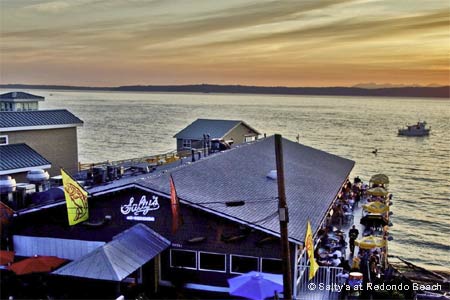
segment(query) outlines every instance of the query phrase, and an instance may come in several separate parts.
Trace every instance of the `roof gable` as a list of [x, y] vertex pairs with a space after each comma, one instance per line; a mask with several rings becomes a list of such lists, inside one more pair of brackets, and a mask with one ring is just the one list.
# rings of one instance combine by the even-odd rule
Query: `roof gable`
[[53, 274], [96, 279], [115, 281], [121, 281], [161, 252], [170, 246], [170, 241], [161, 236], [143, 224], [136, 224], [135, 226], [119, 234], [110, 242], [98, 248], [77, 260], [72, 262], [53, 272]]
[[43, 101], [45, 98], [41, 96], [39, 96], [24, 92], [9, 92], [0, 95], [0, 101], [3, 100], [16, 100], [14, 99], [30, 100]]
[[228, 120], [206, 119], [197, 119], [192, 123], [182, 130], [173, 137], [180, 139], [203, 139], [203, 134], [209, 134], [211, 138], [221, 138], [226, 135], [229, 131], [242, 122], [238, 120]]

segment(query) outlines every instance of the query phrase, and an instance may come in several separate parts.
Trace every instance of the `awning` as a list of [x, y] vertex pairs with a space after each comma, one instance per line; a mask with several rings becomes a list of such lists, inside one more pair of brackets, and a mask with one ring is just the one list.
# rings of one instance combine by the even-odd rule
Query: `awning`
[[143, 224], [138, 224], [118, 235], [110, 242], [75, 261], [72, 262], [53, 272], [53, 274], [60, 275], [114, 281], [121, 281], [153, 258], [164, 250], [169, 247], [171, 241], [169, 241]]
[[19, 235], [14, 235], [13, 238], [14, 249], [17, 256], [31, 257], [36, 255], [45, 256], [55, 256], [70, 260], [77, 260], [105, 244], [105, 242], [67, 239], [44, 237], [23, 236]]

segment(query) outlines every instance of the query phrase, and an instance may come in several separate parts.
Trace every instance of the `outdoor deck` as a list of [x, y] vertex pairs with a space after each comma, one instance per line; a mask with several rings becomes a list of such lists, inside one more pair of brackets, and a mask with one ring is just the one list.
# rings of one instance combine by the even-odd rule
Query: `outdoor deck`
[[[308, 281], [306, 277], [301, 283], [307, 287], [299, 289], [296, 296], [296, 299], [301, 300], [310, 300], [308, 299], [317, 300], [335, 300], [340, 298], [340, 293], [337, 291], [330, 291], [317, 288], [310, 288], [309, 284], [313, 282], [317, 285], [318, 281], [332, 288], [334, 284], [343, 286], [344, 281], [336, 277], [337, 274], [342, 271], [342, 268], [334, 267], [320, 267], [316, 274], [315, 279]], [[352, 264], [353, 257], [350, 252], [348, 232], [353, 225], [358, 229], [359, 233], [358, 240], [362, 237], [364, 231], [364, 227], [360, 222], [363, 215], [362, 205], [367, 204], [367, 198], [362, 198], [358, 205], [353, 208], [353, 217], [345, 219], [340, 229], [345, 233], [346, 246], [344, 256], [351, 266]], [[359, 247], [355, 246], [355, 251], [354, 255], [358, 255]], [[306, 275], [310, 266], [303, 266]]]

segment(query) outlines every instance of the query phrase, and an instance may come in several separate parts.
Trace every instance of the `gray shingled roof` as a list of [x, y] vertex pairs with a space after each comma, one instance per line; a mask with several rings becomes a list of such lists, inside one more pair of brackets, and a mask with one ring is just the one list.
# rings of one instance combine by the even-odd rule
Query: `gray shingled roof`
[[[182, 202], [230, 219], [244, 223], [279, 236], [279, 223], [277, 215], [278, 199], [277, 181], [266, 178], [269, 171], [276, 169], [274, 146], [274, 136], [244, 145], [208, 157], [191, 164], [178, 167], [151, 178], [146, 178], [135, 182], [139, 186], [170, 195], [169, 177], [171, 171], [175, 183], [178, 195]], [[353, 161], [343, 158], [309, 147], [283, 139], [283, 150], [285, 170], [285, 186], [290, 218], [289, 227], [289, 236], [291, 240], [299, 243], [303, 242], [306, 229], [307, 220], [311, 220], [311, 226], [316, 230], [349, 174], [354, 165]], [[245, 206], [227, 207], [224, 202], [242, 200], [246, 202]]]
[[44, 97], [31, 94], [24, 92], [10, 92], [2, 94], [0, 96], [1, 101], [2, 100], [11, 100], [20, 99], [31, 100], [42, 101], [45, 99]]
[[53, 272], [53, 274], [103, 280], [117, 281], [121, 281], [164, 250], [169, 247], [170, 241], [161, 236], [143, 224], [136, 224], [135, 226], [119, 234], [110, 242], [98, 248], [84, 256], [64, 266]]
[[19, 169], [37, 167], [48, 165], [51, 165], [51, 163], [28, 145], [22, 143], [20, 144], [12, 144], [4, 145], [0, 146], [0, 172]]
[[73, 125], [71, 124], [80, 125], [84, 122], [67, 110], [62, 109], [60, 110], [44, 110], [26, 111], [0, 112], [0, 130], [4, 128], [21, 127], [43, 126], [60, 125]]
[[225, 134], [229, 132], [233, 128], [239, 124], [242, 123], [254, 131], [258, 134], [258, 132], [242, 121], [236, 120], [228, 120], [206, 119], [198, 119], [192, 123], [182, 130], [173, 136], [178, 139], [203, 139], [203, 134], [209, 134], [211, 138], [223, 138]]

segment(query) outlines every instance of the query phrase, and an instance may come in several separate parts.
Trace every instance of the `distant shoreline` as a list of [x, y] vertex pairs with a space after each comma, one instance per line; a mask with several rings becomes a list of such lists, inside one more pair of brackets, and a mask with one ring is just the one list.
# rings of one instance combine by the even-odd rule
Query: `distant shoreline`
[[386, 97], [410, 97], [433, 98], [445, 98], [450, 99], [450, 86], [434, 87], [400, 87], [378, 88], [340, 87], [274, 87], [254, 86], [232, 85], [212, 85], [208, 84], [190, 85], [137, 85], [133, 86], [101, 87], [67, 86], [59, 85], [39, 85], [17, 84], [0, 84], [0, 88], [7, 89], [36, 89], [59, 90], [92, 91], [138, 92], [199, 93], [232, 94], [257, 94], [280, 95], [304, 95], [327, 96], [363, 96]]

